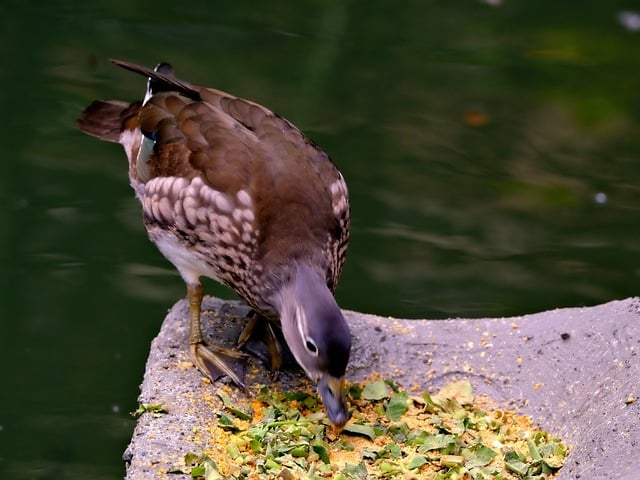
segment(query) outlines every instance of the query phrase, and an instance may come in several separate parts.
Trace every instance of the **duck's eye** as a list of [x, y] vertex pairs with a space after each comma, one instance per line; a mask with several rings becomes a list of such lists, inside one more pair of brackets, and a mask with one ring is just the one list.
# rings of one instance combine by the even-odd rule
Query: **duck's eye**
[[318, 350], [317, 346], [312, 339], [307, 339], [305, 345], [308, 352], [315, 356], [316, 355], [318, 354]]

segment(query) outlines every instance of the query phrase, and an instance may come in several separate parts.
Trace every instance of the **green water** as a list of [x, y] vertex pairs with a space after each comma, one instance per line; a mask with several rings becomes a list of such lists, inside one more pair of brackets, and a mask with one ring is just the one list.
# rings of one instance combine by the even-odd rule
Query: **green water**
[[[290, 119], [330, 153], [349, 183], [353, 214], [352, 243], [338, 295], [342, 307], [385, 315], [426, 318], [515, 315], [563, 306], [590, 305], [638, 294], [640, 279], [640, 33], [622, 25], [623, 10], [640, 11], [638, 2], [546, 2], [506, 0], [495, 6], [480, 1], [346, 2], [332, 1], [290, 2], [22, 2], [0, 1], [0, 103], [3, 115], [0, 198], [0, 479], [113, 479], [125, 474], [120, 457], [131, 435], [136, 398], [149, 346], [168, 308], [185, 293], [182, 282], [146, 238], [126, 174], [126, 160], [120, 148], [82, 135], [73, 127], [76, 116], [94, 98], [138, 99], [144, 90], [144, 80], [113, 67], [106, 59], [113, 56], [151, 65], [169, 60], [184, 79], [221, 88], [264, 104]], [[208, 293], [233, 299], [222, 287], [207, 283]]]

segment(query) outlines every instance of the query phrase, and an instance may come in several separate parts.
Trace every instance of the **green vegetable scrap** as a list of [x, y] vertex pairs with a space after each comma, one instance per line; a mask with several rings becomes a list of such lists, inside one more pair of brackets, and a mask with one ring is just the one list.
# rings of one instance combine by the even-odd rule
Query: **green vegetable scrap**
[[218, 471], [216, 464], [211, 458], [204, 454], [198, 455], [191, 453], [187, 453], [184, 458], [184, 463], [188, 468], [185, 473], [189, 473], [193, 479], [216, 480], [223, 480], [224, 478]]
[[437, 480], [539, 480], [552, 478], [562, 466], [567, 454], [567, 447], [558, 439], [534, 426], [529, 418], [507, 411], [493, 408], [487, 400], [475, 398], [470, 382], [462, 381], [448, 385], [436, 394], [411, 395], [391, 382], [381, 380], [362, 385], [351, 385], [347, 391], [352, 413], [350, 421], [340, 433], [330, 425], [315, 394], [302, 392], [279, 392], [263, 386], [249, 406], [234, 402], [225, 394], [219, 394], [227, 413], [220, 413], [213, 432], [215, 445], [206, 455], [185, 459], [186, 465], [192, 464], [190, 473], [195, 478], [234, 480], [249, 479], [317, 479], [332, 478], [340, 480], [360, 479], [417, 478]]
[[250, 413], [235, 408], [235, 402], [230, 398], [228, 394], [221, 390], [216, 393], [222, 401], [224, 406], [227, 410], [235, 416], [243, 420], [249, 420], [252, 418]]
[[157, 404], [141, 403], [138, 407], [134, 412], [131, 412], [131, 415], [135, 417], [141, 416], [144, 413], [151, 413], [154, 417], [158, 417], [169, 412], [164, 408], [162, 404]]

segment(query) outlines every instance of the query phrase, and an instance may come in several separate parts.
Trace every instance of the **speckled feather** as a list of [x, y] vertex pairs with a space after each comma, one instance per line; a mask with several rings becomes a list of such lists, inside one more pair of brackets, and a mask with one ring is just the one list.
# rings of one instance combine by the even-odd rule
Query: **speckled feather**
[[[275, 316], [272, 296], [288, 278], [291, 266], [297, 262], [305, 262], [325, 272], [330, 291], [335, 290], [346, 254], [350, 220], [347, 188], [342, 176], [326, 154], [289, 122], [261, 106], [214, 89], [194, 86], [172, 77], [134, 65], [116, 62], [123, 67], [152, 78], [160, 86], [144, 105], [115, 102], [94, 102], [79, 121], [80, 128], [101, 138], [122, 143], [130, 160], [130, 179], [143, 208], [145, 226], [150, 237], [186, 280], [202, 275], [216, 279], [232, 288], [255, 309], [268, 316]], [[119, 122], [122, 134], [114, 139], [114, 128]]]

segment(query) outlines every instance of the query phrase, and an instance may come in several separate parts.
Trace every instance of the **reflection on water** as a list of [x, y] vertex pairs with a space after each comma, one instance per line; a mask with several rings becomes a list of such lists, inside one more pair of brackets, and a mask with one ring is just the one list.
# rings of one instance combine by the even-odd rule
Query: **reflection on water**
[[[110, 479], [117, 478], [118, 469], [106, 468], [102, 460], [107, 454], [117, 461], [122, 455], [121, 449], [116, 446], [122, 439], [129, 435], [134, 421], [128, 414], [90, 413], [71, 410], [63, 410], [44, 414], [39, 412], [31, 412], [26, 421], [19, 425], [23, 432], [30, 432], [32, 442], [10, 445], [2, 453], [8, 456], [3, 458], [7, 468], [3, 472], [3, 478], [37, 478], [63, 480], [98, 479]], [[19, 432], [1, 432], [19, 438]], [[100, 432], [99, 437], [104, 437], [103, 442], [97, 437], [90, 432]], [[75, 439], [72, 443], [64, 439]]]
[[[179, 5], [161, 0], [151, 12], [132, 2], [116, 2], [107, 8], [88, 1], [80, 6], [59, 0], [37, 8], [26, 4], [0, 6], [5, 21], [0, 99], [7, 116], [3, 146], [4, 173], [0, 178], [0, 283], [1, 333], [0, 478], [120, 478], [124, 470], [120, 458], [134, 424], [131, 417], [149, 346], [168, 308], [185, 293], [183, 283], [144, 235], [138, 206], [126, 179], [126, 162], [121, 149], [83, 136], [73, 128], [78, 113], [94, 98], [139, 98], [145, 83], [105, 62], [108, 57], [120, 57], [152, 65], [161, 60], [172, 61], [183, 78], [224, 88], [268, 105], [297, 124], [330, 153], [349, 182], [353, 211], [352, 243], [338, 295], [344, 308], [400, 317], [498, 316], [519, 314], [562, 306], [593, 304], [637, 294], [640, 277], [639, 169], [640, 135], [638, 120], [640, 66], [633, 60], [640, 46], [633, 11], [619, 12], [605, 2], [585, 2], [578, 17], [570, 4], [540, 7], [534, 2], [429, 2], [386, 9], [387, 3], [325, 2], [286, 4]], [[230, 299], [234, 296], [220, 285], [206, 283], [207, 292]]]

